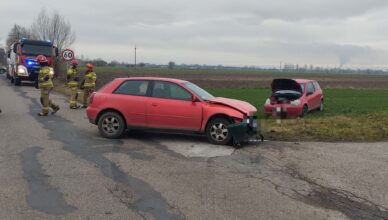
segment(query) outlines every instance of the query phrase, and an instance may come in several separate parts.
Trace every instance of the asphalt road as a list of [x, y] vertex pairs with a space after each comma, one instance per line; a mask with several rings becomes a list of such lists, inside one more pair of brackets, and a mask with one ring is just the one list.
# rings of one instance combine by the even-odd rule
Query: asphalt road
[[238, 149], [209, 145], [203, 137], [136, 132], [131, 132], [119, 140], [109, 140], [99, 137], [96, 126], [88, 123], [84, 110], [69, 110], [64, 96], [53, 94], [53, 100], [63, 108], [55, 115], [42, 118], [35, 115], [40, 111], [39, 91], [30, 86], [14, 87], [0, 75], [0, 107], [3, 111], [0, 116], [0, 219], [188, 219], [234, 219], [388, 219], [388, 143], [337, 144], [323, 143], [295, 143], [267, 142]]

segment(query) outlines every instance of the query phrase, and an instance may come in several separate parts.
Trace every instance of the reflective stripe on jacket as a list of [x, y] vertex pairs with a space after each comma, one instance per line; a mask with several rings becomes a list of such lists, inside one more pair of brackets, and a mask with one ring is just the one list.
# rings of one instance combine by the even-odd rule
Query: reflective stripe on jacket
[[95, 86], [96, 80], [97, 76], [96, 78], [96, 73], [92, 71], [93, 72], [87, 72], [84, 77], [85, 82], [84, 83], [84, 88], [94, 88]]
[[[50, 67], [46, 66], [42, 67], [41, 66], [39, 73], [39, 87], [42, 88], [53, 88], [53, 84], [52, 80], [53, 74], [51, 73], [50, 75], [50, 73], [52, 69]], [[45, 80], [46, 76], [50, 77], [49, 78], [48, 81]]]
[[78, 86], [78, 82], [76, 81], [77, 75], [77, 69], [71, 68], [70, 68], [67, 73], [67, 75], [69, 78], [67, 85], [70, 87], [76, 87]]

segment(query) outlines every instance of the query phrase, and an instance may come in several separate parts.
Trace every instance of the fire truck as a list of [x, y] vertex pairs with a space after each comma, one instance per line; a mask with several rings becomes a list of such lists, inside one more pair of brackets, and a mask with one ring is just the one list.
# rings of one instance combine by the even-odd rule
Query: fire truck
[[[36, 61], [36, 57], [39, 55], [43, 55], [47, 57], [49, 66], [53, 67], [55, 60], [59, 53], [57, 47], [54, 46], [52, 42], [48, 41], [34, 40], [30, 40], [23, 38], [11, 45], [7, 55], [8, 56], [7, 63], [8, 61], [7, 72], [7, 78], [10, 79], [13, 84], [20, 87], [22, 81], [29, 81], [34, 82], [37, 86], [38, 80], [39, 70], [40, 66]], [[51, 68], [52, 72], [54, 70]], [[54, 72], [51, 73], [54, 74]]]

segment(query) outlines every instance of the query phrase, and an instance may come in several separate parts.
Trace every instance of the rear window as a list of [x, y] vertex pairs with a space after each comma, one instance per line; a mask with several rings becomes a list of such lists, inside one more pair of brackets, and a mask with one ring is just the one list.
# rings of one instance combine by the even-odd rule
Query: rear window
[[123, 83], [116, 89], [114, 93], [117, 94], [123, 94], [141, 96], [146, 96], [147, 94], [148, 87], [149, 83], [149, 81], [139, 80], [128, 80]]
[[313, 83], [316, 90], [321, 90], [320, 86], [319, 86], [318, 82], [314, 81]]

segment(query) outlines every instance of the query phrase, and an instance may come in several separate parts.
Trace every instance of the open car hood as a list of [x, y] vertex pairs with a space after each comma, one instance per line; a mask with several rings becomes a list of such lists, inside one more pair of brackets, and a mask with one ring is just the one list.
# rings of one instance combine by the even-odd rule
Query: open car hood
[[272, 84], [271, 83], [272, 93], [278, 92], [276, 91], [289, 90], [298, 92], [301, 94], [303, 93], [301, 85], [294, 80], [292, 79], [273, 79]]
[[209, 100], [208, 100], [210, 103], [221, 104], [235, 109], [249, 116], [253, 115], [257, 110], [255, 107], [248, 103], [247, 102], [234, 99], [225, 98], [221, 97], [216, 97]]

